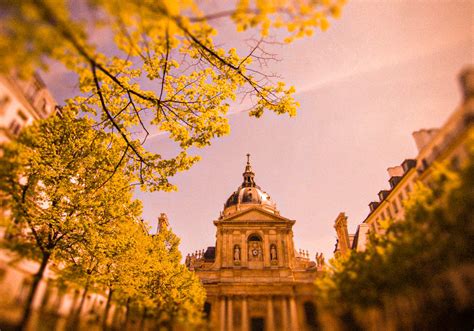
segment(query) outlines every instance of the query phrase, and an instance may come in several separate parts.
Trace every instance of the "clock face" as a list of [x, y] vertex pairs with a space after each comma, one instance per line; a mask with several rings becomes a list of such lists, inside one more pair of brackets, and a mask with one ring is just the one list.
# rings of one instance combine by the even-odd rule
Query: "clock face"
[[255, 256], [259, 255], [258, 254], [258, 250], [256, 249], [255, 249], [252, 251], [252, 255]]

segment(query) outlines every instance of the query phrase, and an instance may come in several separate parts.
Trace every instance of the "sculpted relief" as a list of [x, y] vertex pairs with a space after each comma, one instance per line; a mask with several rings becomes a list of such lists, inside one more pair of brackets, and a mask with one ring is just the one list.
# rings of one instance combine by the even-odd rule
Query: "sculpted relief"
[[276, 261], [277, 259], [277, 254], [276, 245], [272, 244], [270, 250], [270, 256], [272, 261]]
[[248, 251], [249, 256], [249, 260], [260, 261], [264, 260], [263, 259], [263, 255], [262, 251], [261, 242], [250, 242], [249, 249], [249, 253]]
[[262, 241], [261, 237], [257, 234], [253, 234], [248, 237], [248, 260], [251, 261], [263, 261], [263, 256]]
[[239, 264], [241, 259], [241, 252], [240, 247], [239, 245], [235, 245], [234, 248], [234, 262], [235, 264]]

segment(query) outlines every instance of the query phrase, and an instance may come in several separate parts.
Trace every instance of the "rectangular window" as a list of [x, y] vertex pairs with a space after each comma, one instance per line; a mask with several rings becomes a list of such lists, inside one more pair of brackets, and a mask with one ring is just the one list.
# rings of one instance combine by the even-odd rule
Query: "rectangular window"
[[395, 199], [392, 203], [393, 210], [396, 215], [398, 212], [398, 205], [396, 200]]
[[39, 83], [39, 82], [35, 80], [36, 81], [31, 82], [31, 83], [27, 90], [26, 94], [29, 100], [32, 101], [33, 101], [38, 93], [41, 89], [42, 87]]
[[24, 112], [20, 109], [18, 109], [17, 112], [18, 116], [24, 121], [26, 122], [28, 118], [27, 117]]
[[392, 219], [393, 218], [391, 212], [389, 205], [386, 210], [387, 210], [387, 215], [389, 219]]
[[370, 224], [370, 229], [372, 233], [377, 232], [376, 227], [376, 223], [378, 222], [378, 218], [377, 220], [374, 220], [376, 221]]
[[398, 196], [398, 199], [401, 207], [402, 205], [403, 207], [403, 201], [405, 198], [404, 199], [404, 194], [402, 190]]
[[384, 220], [385, 220], [385, 213], [383, 210], [381, 213], [381, 219]]
[[405, 191], [407, 195], [411, 192], [411, 188], [409, 183], [408, 183], [405, 188]]
[[41, 113], [42, 116], [45, 117], [48, 115], [50, 107], [49, 106], [47, 100], [43, 98], [41, 101], [39, 109]]
[[0, 99], [0, 115], [3, 115], [6, 111], [6, 107], [7, 109], [9, 102], [10, 104], [10, 97], [7, 95], [3, 95]]
[[20, 133], [21, 125], [15, 120], [14, 120], [10, 123], [9, 128], [10, 132], [14, 135], [18, 135], [19, 131]]

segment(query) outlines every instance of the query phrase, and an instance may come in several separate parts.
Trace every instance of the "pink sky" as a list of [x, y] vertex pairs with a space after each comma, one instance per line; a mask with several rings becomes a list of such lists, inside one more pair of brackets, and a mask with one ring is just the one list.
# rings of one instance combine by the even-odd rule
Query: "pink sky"
[[[317, 250], [330, 257], [335, 243], [334, 219], [342, 210], [348, 215], [350, 232], [367, 216], [369, 202], [376, 199], [377, 191], [388, 187], [386, 168], [417, 154], [410, 134], [417, 129], [439, 126], [461, 101], [457, 75], [463, 66], [474, 62], [474, 1], [382, 1], [349, 1], [340, 20], [335, 22], [327, 32], [317, 34], [313, 38], [300, 40], [288, 46], [274, 48], [282, 60], [272, 65], [270, 71], [279, 73], [289, 85], [295, 85], [301, 107], [296, 118], [267, 114], [261, 119], [250, 118], [236, 107], [230, 116], [231, 134], [214, 142], [212, 146], [198, 151], [203, 160], [189, 171], [176, 176], [174, 182], [180, 189], [176, 193], [138, 193], [137, 197], [143, 200], [145, 217], [156, 231], [156, 220], [161, 212], [167, 213], [173, 230], [182, 239], [181, 248], [183, 254], [215, 244], [215, 228], [212, 222], [218, 217], [228, 196], [241, 184], [246, 152], [250, 153], [257, 184], [269, 193], [283, 216], [296, 220], [294, 235], [296, 248], [308, 249], [313, 257]], [[64, 73], [53, 71], [44, 78], [59, 101], [74, 94], [73, 86], [65, 84]], [[157, 136], [147, 143], [147, 148], [173, 154], [175, 147], [163, 136]], [[233, 33], [225, 27], [221, 39], [231, 39]]]

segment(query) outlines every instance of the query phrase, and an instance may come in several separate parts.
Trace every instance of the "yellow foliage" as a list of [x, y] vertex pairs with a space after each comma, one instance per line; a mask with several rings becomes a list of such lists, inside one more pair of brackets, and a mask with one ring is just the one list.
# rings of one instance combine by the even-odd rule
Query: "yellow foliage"
[[[274, 33], [276, 29], [285, 30], [283, 39], [286, 43], [312, 34], [318, 29], [324, 31], [329, 27], [328, 18], [339, 17], [344, 0], [315, 1], [309, 0], [241, 0], [231, 9], [220, 12], [211, 12], [212, 8], [192, 0], [169, 1], [117, 0], [71, 1], [59, 0], [0, 2], [0, 9], [3, 13], [0, 34], [0, 70], [18, 69], [19, 75], [29, 76], [38, 68], [46, 68], [51, 60], [59, 62], [77, 75], [81, 95], [67, 101], [69, 107], [76, 107], [82, 111], [94, 114], [103, 129], [114, 132], [125, 141], [125, 154], [130, 162], [130, 169], [136, 173], [144, 190], [169, 190], [175, 187], [167, 180], [179, 170], [188, 169], [198, 159], [187, 154], [188, 148], [208, 146], [212, 139], [229, 133], [229, 124], [226, 116], [230, 101], [238, 100], [239, 95], [254, 101], [251, 116], [260, 117], [267, 111], [294, 116], [299, 105], [294, 99], [295, 89], [280, 82], [273, 82], [260, 66], [261, 58], [266, 56], [263, 41], [254, 41], [245, 54], [232, 47], [217, 46], [212, 38], [218, 34], [217, 18], [226, 18], [234, 23], [238, 31], [258, 30], [262, 40]], [[147, 151], [143, 146], [149, 132], [157, 130], [168, 135], [179, 147], [177, 155], [169, 159]], [[112, 37], [105, 50], [94, 43], [96, 35]]]

